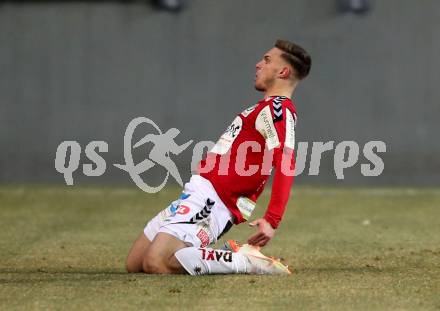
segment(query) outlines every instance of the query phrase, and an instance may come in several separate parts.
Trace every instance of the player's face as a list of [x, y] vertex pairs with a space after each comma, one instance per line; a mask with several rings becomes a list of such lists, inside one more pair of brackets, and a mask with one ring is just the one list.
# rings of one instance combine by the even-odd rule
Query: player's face
[[275, 82], [277, 78], [279, 73], [285, 65], [285, 63], [281, 56], [282, 52], [279, 48], [273, 48], [267, 52], [260, 61], [256, 64], [255, 87], [259, 91], [265, 91], [272, 86]]

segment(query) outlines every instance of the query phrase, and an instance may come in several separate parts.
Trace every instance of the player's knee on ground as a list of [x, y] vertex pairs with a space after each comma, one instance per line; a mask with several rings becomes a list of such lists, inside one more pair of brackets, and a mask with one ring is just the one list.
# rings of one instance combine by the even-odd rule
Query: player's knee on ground
[[151, 243], [142, 231], [141, 233], [135, 241], [127, 256], [125, 263], [126, 270], [130, 273], [143, 272], [143, 260], [148, 249]]
[[142, 260], [135, 258], [129, 254], [126, 259], [125, 264], [126, 271], [129, 273], [134, 273], [143, 272], [143, 265]]
[[133, 247], [130, 251], [126, 258], [125, 265], [126, 271], [130, 273], [134, 273], [143, 272], [143, 261], [144, 257], [140, 251], [137, 248]]
[[156, 274], [163, 274], [170, 273], [170, 271], [168, 268], [166, 259], [159, 256], [155, 253], [150, 251], [151, 252], [147, 252], [146, 256], [144, 257], [142, 267], [143, 265], [143, 270], [145, 273]]

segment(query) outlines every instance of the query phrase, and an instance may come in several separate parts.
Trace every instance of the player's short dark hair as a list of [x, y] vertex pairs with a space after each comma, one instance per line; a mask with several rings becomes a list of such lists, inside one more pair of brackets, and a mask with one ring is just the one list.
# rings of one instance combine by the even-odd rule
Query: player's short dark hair
[[309, 54], [300, 46], [290, 41], [280, 39], [276, 41], [275, 46], [284, 52], [281, 56], [294, 68], [297, 78], [301, 80], [308, 76], [311, 68], [311, 58]]

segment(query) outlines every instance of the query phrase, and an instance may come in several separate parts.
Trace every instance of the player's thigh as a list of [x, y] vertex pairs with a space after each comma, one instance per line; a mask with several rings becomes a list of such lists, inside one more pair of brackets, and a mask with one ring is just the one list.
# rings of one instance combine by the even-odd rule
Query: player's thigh
[[144, 232], [142, 232], [135, 241], [132, 246], [126, 259], [126, 268], [128, 272], [143, 272], [143, 261], [148, 249], [151, 245], [151, 241], [145, 236]]
[[184, 242], [172, 235], [164, 232], [159, 232], [155, 237], [150, 246], [144, 259], [143, 266], [145, 272], [154, 273], [185, 273], [185, 271], [177, 260], [174, 255], [175, 252], [188, 246]]

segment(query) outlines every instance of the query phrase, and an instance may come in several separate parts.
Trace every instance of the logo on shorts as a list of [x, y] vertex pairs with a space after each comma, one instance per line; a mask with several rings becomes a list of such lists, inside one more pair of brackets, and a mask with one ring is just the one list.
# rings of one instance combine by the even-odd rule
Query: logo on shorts
[[[182, 214], [187, 214], [185, 213], [179, 213], [179, 212], [181, 205], [181, 201], [186, 199], [191, 196], [189, 195], [191, 194], [182, 193], [176, 201], [172, 202], [170, 206], [170, 210], [173, 215], [177, 213]], [[189, 209], [190, 208], [186, 207], [188, 210], [189, 212]]]
[[214, 206], [215, 202], [208, 198], [204, 207], [201, 211], [197, 213], [188, 221], [182, 222], [177, 222], [180, 223], [195, 224], [209, 217], [210, 214], [213, 206]]
[[177, 214], [183, 215], [187, 215], [185, 214], [189, 213], [190, 209], [189, 207], [184, 205], [180, 205], [177, 211]]
[[205, 247], [210, 244], [210, 239], [208, 234], [204, 229], [200, 229], [197, 234], [196, 234], [198, 238], [199, 238], [201, 242], [201, 246], [199, 247]]
[[177, 200], [173, 201], [167, 208], [160, 213], [161, 215], [161, 219], [165, 221], [171, 221], [171, 217], [175, 216], [177, 214], [183, 214], [181, 215], [187, 214], [190, 210], [190, 208], [186, 206], [181, 205], [181, 201], [186, 199], [191, 196], [189, 195], [191, 194], [182, 193]]

